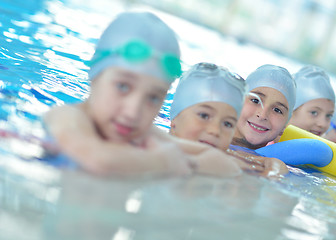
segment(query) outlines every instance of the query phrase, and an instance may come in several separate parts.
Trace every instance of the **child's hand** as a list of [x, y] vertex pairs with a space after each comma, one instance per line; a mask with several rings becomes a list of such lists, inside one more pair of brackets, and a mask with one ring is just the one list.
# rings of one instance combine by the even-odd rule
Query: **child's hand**
[[175, 143], [164, 143], [166, 144], [161, 143], [160, 145], [157, 145], [157, 147], [150, 150], [154, 154], [155, 158], [163, 164], [163, 171], [167, 173], [168, 175], [179, 176], [187, 176], [192, 174], [193, 168], [194, 167], [192, 163], [189, 159], [189, 156], [182, 152], [179, 148]]
[[237, 164], [238, 164], [241, 169], [247, 172], [255, 172], [262, 173], [265, 169], [264, 165], [263, 164], [256, 161], [257, 162], [247, 161], [240, 158], [235, 157], [235, 160]]
[[[220, 150], [209, 146], [205, 144], [178, 138], [169, 135], [161, 132], [161, 133], [155, 135], [159, 137], [159, 140], [154, 138], [147, 138], [147, 149], [154, 149], [159, 148], [162, 143], [158, 144], [160, 140], [164, 141], [167, 145], [172, 144], [171, 148], [167, 147], [166, 154], [171, 158], [170, 160], [174, 167], [180, 165], [179, 169], [185, 169], [187, 163], [189, 168], [188, 175], [190, 170], [197, 174], [201, 174], [210, 175], [218, 177], [229, 177], [236, 176], [241, 174], [241, 170], [240, 168], [233, 158], [233, 157]], [[174, 161], [178, 161], [178, 163], [174, 163]], [[177, 149], [175, 143], [178, 147]]]
[[243, 172], [233, 157], [221, 151], [214, 148], [212, 148], [206, 151], [205, 151], [198, 155], [194, 156], [192, 160], [197, 163], [197, 168], [195, 169], [195, 173], [202, 174], [210, 175], [218, 177], [233, 177], [238, 176]]
[[176, 176], [187, 176], [192, 174], [193, 168], [193, 164], [191, 164], [189, 159], [189, 155], [183, 152], [180, 148], [176, 142], [170, 140], [170, 138], [167, 139], [168, 134], [160, 131], [162, 130], [156, 130], [160, 134], [152, 135], [147, 137], [145, 146], [146, 150], [150, 152], [162, 165], [163, 170], [166, 174]]
[[262, 173], [262, 176], [273, 178], [274, 177], [276, 178], [288, 173], [288, 169], [285, 163], [280, 160], [276, 158], [267, 158], [265, 157], [264, 161], [264, 165], [265, 169]]
[[249, 168], [244, 169], [247, 170], [251, 170], [251, 168], [261, 176], [269, 178], [281, 178], [282, 176], [283, 175], [288, 173], [288, 169], [285, 163], [284, 163], [280, 160], [275, 158], [271, 158], [258, 156], [254, 156], [254, 162], [253, 160], [249, 162]]
[[285, 163], [278, 159], [259, 156], [254, 155], [249, 153], [238, 151], [228, 150], [228, 153], [236, 157], [236, 160], [238, 164], [244, 171], [253, 172], [254, 172], [261, 176], [272, 178], [278, 178], [282, 176], [283, 175], [288, 173], [288, 169]]

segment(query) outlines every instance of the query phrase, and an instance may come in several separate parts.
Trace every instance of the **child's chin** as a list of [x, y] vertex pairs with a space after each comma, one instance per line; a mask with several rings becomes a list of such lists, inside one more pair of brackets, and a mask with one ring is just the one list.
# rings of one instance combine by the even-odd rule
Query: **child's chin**
[[112, 134], [111, 134], [105, 139], [109, 142], [111, 142], [117, 144], [127, 144], [130, 140], [125, 137], [121, 136], [116, 133]]
[[261, 147], [266, 145], [269, 141], [263, 139], [263, 140], [251, 138], [250, 139], [246, 138], [246, 139], [250, 145], [252, 145], [258, 147], [260, 146]]
[[127, 144], [128, 141], [122, 138], [114, 137], [109, 137], [111, 138], [107, 139], [107, 141], [117, 144]]

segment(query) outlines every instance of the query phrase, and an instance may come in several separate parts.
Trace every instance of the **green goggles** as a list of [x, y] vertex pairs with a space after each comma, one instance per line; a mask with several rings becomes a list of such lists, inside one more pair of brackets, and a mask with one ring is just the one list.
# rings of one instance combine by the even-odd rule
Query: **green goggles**
[[154, 50], [146, 43], [140, 40], [132, 40], [127, 43], [123, 46], [116, 49], [97, 50], [94, 55], [92, 60], [88, 64], [89, 68], [93, 66], [99, 62], [112, 55], [119, 55], [129, 62], [134, 63], [138, 63], [147, 60], [152, 57], [156, 57], [160, 60], [162, 67], [169, 78], [175, 78], [180, 77], [181, 73], [182, 73], [180, 60], [175, 55], [171, 54], [161, 54]]

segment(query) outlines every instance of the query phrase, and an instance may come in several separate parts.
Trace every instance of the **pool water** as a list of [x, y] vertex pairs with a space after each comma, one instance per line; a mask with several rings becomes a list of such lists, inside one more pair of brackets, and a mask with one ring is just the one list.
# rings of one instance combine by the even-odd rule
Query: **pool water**
[[[290, 168], [290, 174], [278, 181], [247, 175], [232, 179], [219, 179], [202, 176], [196, 176], [188, 178], [120, 180], [95, 178], [84, 173], [54, 168], [39, 160], [44, 158], [40, 144], [23, 142], [15, 138], [1, 137], [0, 145], [0, 239], [25, 239], [29, 240], [52, 239], [107, 239], [120, 240], [143, 239], [149, 240], [166, 239], [336, 239], [336, 181], [334, 177], [309, 168]], [[175, 30], [180, 38], [184, 68], [201, 61], [208, 61], [229, 67], [244, 77], [258, 66], [267, 63], [282, 65], [292, 72], [296, 71], [302, 64], [249, 44], [241, 45], [236, 40], [169, 15], [131, 1], [50, 0], [0, 0], [0, 128], [27, 136], [45, 137], [40, 118], [51, 106], [80, 102], [88, 96], [87, 66], [83, 63], [90, 59], [99, 36], [112, 18], [121, 11], [132, 8], [154, 11]], [[175, 82], [155, 123], [167, 129], [169, 123], [167, 115], [176, 84]]]

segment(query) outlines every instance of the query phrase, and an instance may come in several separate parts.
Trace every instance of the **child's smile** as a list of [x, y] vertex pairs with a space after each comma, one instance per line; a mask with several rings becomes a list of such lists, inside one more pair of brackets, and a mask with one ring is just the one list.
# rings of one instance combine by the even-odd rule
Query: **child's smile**
[[247, 121], [250, 127], [255, 131], [259, 133], [263, 133], [269, 130], [269, 128], [264, 127], [260, 125], [253, 123], [249, 121]]
[[[256, 148], [266, 145], [270, 141], [274, 140], [282, 131], [284, 129], [288, 119], [288, 104], [284, 95], [275, 89], [268, 87], [258, 87], [250, 91], [255, 94], [258, 95], [259, 99], [252, 95], [246, 98], [240, 118], [239, 118], [235, 135], [235, 139], [242, 139], [249, 144], [245, 146], [250, 148], [254, 146]], [[260, 103], [261, 100], [263, 104]]]

